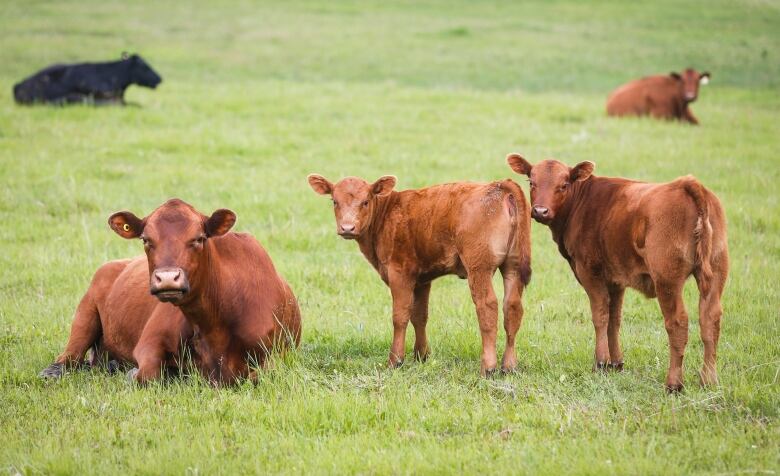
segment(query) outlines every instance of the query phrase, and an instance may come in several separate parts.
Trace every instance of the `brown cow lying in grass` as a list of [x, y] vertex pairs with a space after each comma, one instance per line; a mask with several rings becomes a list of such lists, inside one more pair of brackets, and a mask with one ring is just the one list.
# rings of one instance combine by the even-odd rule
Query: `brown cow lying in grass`
[[704, 364], [700, 374], [702, 384], [717, 384], [716, 355], [722, 311], [721, 298], [728, 272], [728, 255], [724, 212], [717, 197], [690, 175], [669, 183], [653, 184], [617, 178], [598, 177], [591, 175], [595, 164], [583, 162], [571, 168], [556, 160], [546, 160], [533, 166], [518, 154], [510, 154], [507, 159], [511, 169], [530, 178], [532, 214], [535, 220], [550, 227], [554, 241], [588, 295], [596, 334], [595, 368], [622, 370], [623, 360], [619, 339], [623, 295], [626, 287], [637, 289], [648, 297], [657, 297], [664, 317], [670, 348], [670, 363], [666, 384], [668, 391], [680, 391], [683, 385], [683, 357], [688, 338], [688, 318], [683, 301], [683, 286], [690, 274], [695, 277], [700, 293], [699, 307], [701, 336], [704, 346]]
[[454, 274], [467, 279], [476, 308], [482, 339], [481, 371], [483, 375], [493, 372], [497, 365], [496, 346], [498, 305], [492, 284], [492, 275], [500, 268], [504, 283], [503, 313], [507, 339], [502, 365], [505, 372], [516, 368], [515, 336], [520, 326], [523, 312], [521, 299], [523, 291], [530, 278], [530, 212], [524, 195], [518, 185], [510, 180], [485, 184], [460, 183], [440, 185], [417, 190], [393, 191], [396, 181], [395, 177], [385, 176], [372, 183], [353, 177], [345, 178], [334, 185], [320, 175], [312, 174], [307, 179], [316, 193], [332, 196], [337, 225], [337, 233], [344, 238], [356, 240], [363, 254], [390, 288], [393, 300], [393, 319], [394, 335], [388, 361], [389, 367], [397, 367], [403, 363], [406, 328], [410, 320], [415, 330], [414, 354], [417, 359], [424, 360], [430, 352], [425, 328], [428, 318], [428, 301], [431, 283], [437, 277]]
[[177, 367], [184, 346], [192, 350], [195, 364], [206, 378], [215, 383], [231, 383], [240, 378], [253, 376], [249, 365], [253, 363], [263, 365], [270, 350], [275, 346], [282, 348], [298, 344], [300, 337], [300, 314], [296, 300], [289, 286], [277, 273], [267, 253], [251, 235], [228, 232], [237, 219], [232, 211], [223, 209], [216, 211], [208, 218], [184, 202], [173, 198], [142, 219], [129, 212], [114, 213], [109, 219], [109, 225], [118, 234], [127, 239], [142, 238], [147, 255], [128, 260], [109, 262], [98, 269], [88, 290], [77, 309], [66, 349], [53, 364], [42, 372], [43, 377], [60, 377], [67, 366], [81, 361], [88, 349], [93, 348], [110, 358], [139, 365], [128, 374], [140, 383], [159, 378], [163, 367]]
[[649, 115], [656, 118], [676, 119], [694, 124], [700, 123], [690, 110], [689, 105], [697, 99], [700, 84], [707, 84], [711, 74], [707, 72], [701, 73], [689, 68], [682, 73], [672, 73], [668, 75], [661, 75], [651, 76], [632, 81], [618, 88], [610, 94], [607, 103], [607, 115], [612, 116], [640, 116]]

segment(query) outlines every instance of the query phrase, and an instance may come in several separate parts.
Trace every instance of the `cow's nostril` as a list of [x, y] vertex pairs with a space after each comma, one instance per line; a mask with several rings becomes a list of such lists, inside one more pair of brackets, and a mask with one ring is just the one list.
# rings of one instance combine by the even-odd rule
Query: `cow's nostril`
[[355, 225], [341, 225], [341, 227], [342, 231], [346, 232], [350, 232], [354, 231], [355, 227]]
[[157, 283], [161, 283], [162, 281], [161, 276], [160, 278], [159, 274], [155, 273], [154, 276]]
[[549, 212], [548, 208], [540, 206], [534, 206], [533, 211], [538, 215], [544, 217], [548, 216]]

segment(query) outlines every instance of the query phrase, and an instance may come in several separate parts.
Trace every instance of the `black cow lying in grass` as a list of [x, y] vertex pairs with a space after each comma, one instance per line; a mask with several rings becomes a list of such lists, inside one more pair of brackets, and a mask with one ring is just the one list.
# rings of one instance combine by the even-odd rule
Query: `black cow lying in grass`
[[100, 63], [87, 63], [64, 65], [60, 64], [48, 67], [33, 75], [14, 86], [14, 96], [17, 103], [22, 104], [45, 103], [59, 104], [78, 103], [107, 104], [124, 104], [124, 91], [132, 84], [154, 88], [163, 80], [139, 55], [128, 56], [124, 53], [120, 61]]

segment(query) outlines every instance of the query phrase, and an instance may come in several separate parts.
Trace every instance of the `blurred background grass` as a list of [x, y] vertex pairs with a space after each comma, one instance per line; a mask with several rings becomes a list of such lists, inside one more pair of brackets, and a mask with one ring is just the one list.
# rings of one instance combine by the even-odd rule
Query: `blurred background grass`
[[[735, 473], [779, 470], [778, 426], [780, 209], [778, 199], [780, 6], [774, 2], [392, 2], [224, 2], [36, 2], [0, 4], [0, 337], [0, 468], [27, 473], [183, 472], [438, 473], [464, 472]], [[330, 203], [310, 191], [305, 176], [315, 171], [328, 177], [398, 175], [400, 189], [456, 180], [486, 181], [513, 176], [503, 158], [516, 150], [533, 162], [551, 156], [570, 163], [593, 160], [597, 173], [663, 182], [692, 172], [720, 197], [728, 213], [732, 271], [726, 293], [720, 360], [722, 388], [701, 390], [695, 380], [703, 356], [697, 328], [697, 294], [692, 281], [685, 289], [692, 330], [686, 362], [687, 394], [669, 399], [661, 389], [669, 355], [658, 303], [627, 293], [622, 334], [627, 366], [623, 375], [592, 375], [593, 332], [586, 298], [543, 226], [533, 225], [533, 280], [525, 296], [526, 318], [519, 334], [520, 374], [491, 380], [478, 379], [480, 337], [466, 284], [448, 277], [433, 284], [429, 330], [433, 360], [391, 372], [382, 369], [392, 332], [389, 292], [353, 244], [336, 238]], [[74, 308], [98, 265], [106, 260], [141, 253], [140, 244], [119, 239], [105, 225], [108, 214], [124, 208], [144, 215], [172, 195], [185, 199], [205, 213], [226, 206], [238, 213], [236, 229], [257, 235], [298, 295], [304, 316], [303, 346], [257, 384], [217, 390], [190, 379], [138, 390], [102, 372], [70, 374], [60, 382], [43, 383], [35, 375], [63, 348]], [[128, 108], [17, 108], [10, 97], [13, 83], [51, 63], [117, 59], [122, 51], [139, 52], [165, 79], [157, 91], [131, 87]], [[631, 78], [688, 67], [711, 71], [713, 78], [692, 108], [703, 124], [699, 127], [647, 120], [614, 120], [604, 117], [604, 99], [613, 88]]]

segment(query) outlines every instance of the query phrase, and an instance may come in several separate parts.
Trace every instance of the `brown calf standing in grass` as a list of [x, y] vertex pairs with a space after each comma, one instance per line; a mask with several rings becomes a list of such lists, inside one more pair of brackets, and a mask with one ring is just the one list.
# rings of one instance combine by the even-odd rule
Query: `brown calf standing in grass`
[[252, 377], [250, 363], [264, 364], [269, 351], [276, 345], [282, 349], [300, 342], [300, 314], [296, 300], [289, 286], [277, 273], [267, 253], [250, 234], [228, 233], [237, 218], [231, 210], [219, 209], [208, 218], [178, 198], [168, 201], [142, 220], [129, 212], [118, 212], [109, 217], [109, 225], [119, 235], [127, 239], [142, 238], [146, 256], [107, 264], [100, 268], [77, 310], [66, 349], [53, 364], [42, 372], [43, 377], [59, 377], [65, 365], [80, 361], [87, 350], [93, 346], [115, 359], [139, 364], [130, 374], [140, 384], [160, 377], [162, 367], [176, 365], [183, 345], [189, 345], [194, 354], [194, 362], [204, 376], [214, 383], [232, 383], [243, 377]]
[[710, 76], [709, 72], [700, 73], [688, 67], [683, 73], [671, 73], [667, 75], [661, 75], [651, 76], [632, 81], [618, 88], [610, 94], [607, 104], [607, 112], [609, 116], [640, 116], [649, 115], [656, 118], [676, 119], [694, 124], [699, 123], [688, 106], [697, 99], [700, 84], [707, 84]]
[[424, 360], [429, 354], [426, 326], [428, 318], [428, 301], [431, 283], [437, 277], [453, 274], [467, 279], [476, 308], [483, 345], [481, 364], [482, 375], [495, 371], [497, 364], [496, 346], [498, 305], [492, 284], [492, 275], [500, 268], [504, 283], [503, 314], [507, 340], [502, 365], [505, 372], [516, 368], [515, 337], [521, 323], [523, 310], [521, 301], [523, 290], [530, 280], [530, 212], [524, 195], [518, 185], [510, 180], [483, 184], [462, 183], [446, 184], [417, 190], [393, 191], [396, 181], [395, 177], [385, 176], [372, 183], [353, 177], [345, 178], [334, 185], [322, 176], [313, 174], [307, 180], [316, 193], [332, 196], [338, 234], [343, 238], [356, 240], [363, 254], [390, 288], [393, 300], [393, 319], [394, 335], [388, 362], [389, 367], [397, 367], [403, 362], [406, 329], [410, 319], [415, 330], [414, 354], [417, 359]]
[[721, 298], [728, 272], [728, 257], [725, 214], [717, 197], [690, 175], [668, 183], [654, 184], [623, 179], [592, 176], [594, 163], [583, 162], [571, 168], [556, 160], [545, 160], [533, 166], [518, 154], [510, 154], [507, 159], [511, 169], [530, 178], [532, 214], [535, 220], [550, 227], [554, 241], [588, 295], [596, 334], [595, 368], [623, 370], [623, 355], [618, 341], [624, 291], [627, 286], [636, 289], [648, 297], [657, 297], [664, 317], [670, 348], [670, 363], [666, 384], [668, 391], [680, 391], [683, 385], [683, 357], [688, 338], [688, 316], [683, 303], [683, 286], [690, 274], [695, 277], [700, 293], [699, 307], [701, 336], [704, 346], [704, 363], [700, 374], [702, 385], [717, 384], [716, 351], [720, 332]]

